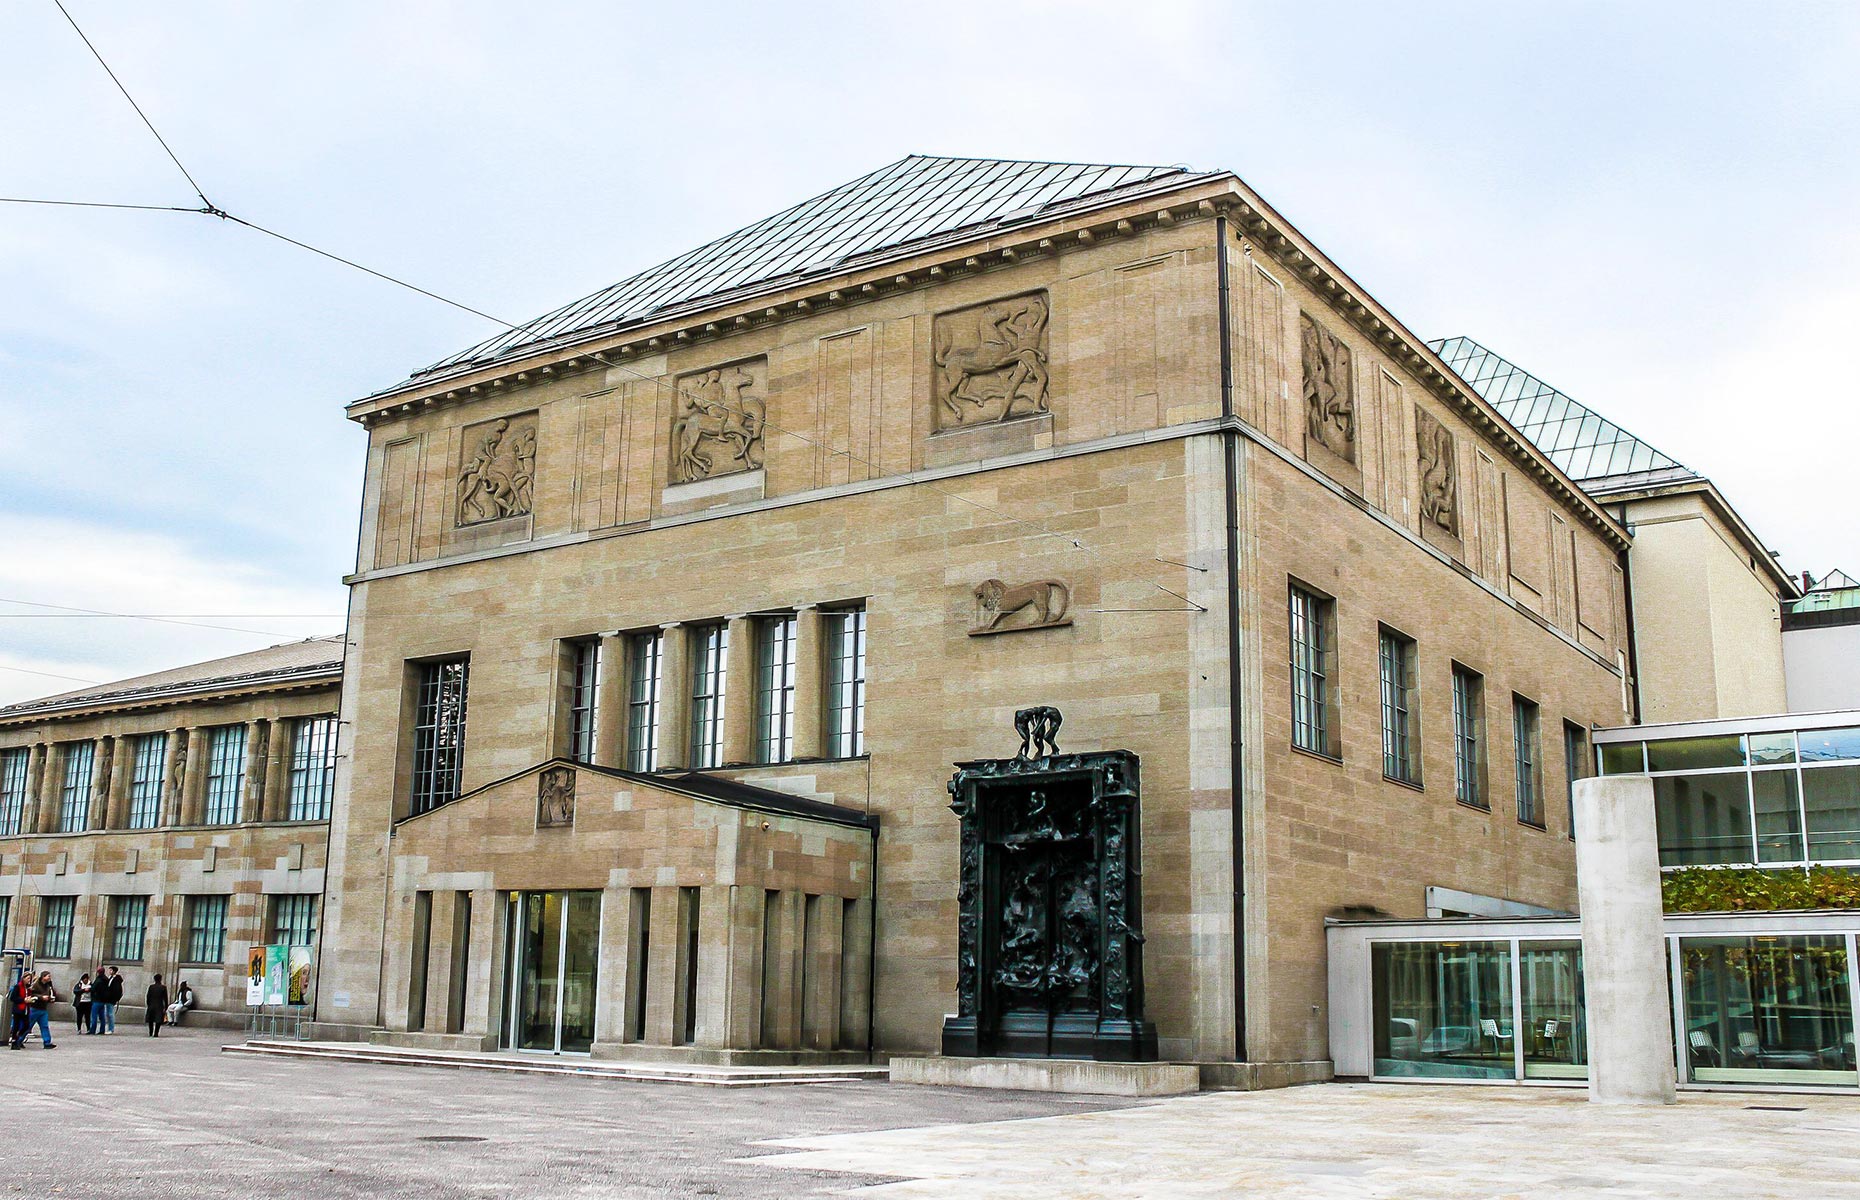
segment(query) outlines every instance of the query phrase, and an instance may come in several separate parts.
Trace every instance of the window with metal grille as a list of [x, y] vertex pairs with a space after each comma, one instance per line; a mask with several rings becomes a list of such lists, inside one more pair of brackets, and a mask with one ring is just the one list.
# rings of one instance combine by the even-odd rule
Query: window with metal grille
[[627, 763], [630, 770], [645, 773], [658, 768], [658, 723], [661, 692], [662, 632], [634, 634], [629, 640], [628, 720]]
[[111, 900], [111, 930], [109, 959], [121, 962], [140, 962], [144, 956], [148, 898], [144, 896], [118, 896]]
[[225, 931], [228, 900], [224, 895], [192, 896], [188, 906], [188, 930], [185, 963], [201, 965], [216, 965], [222, 962], [224, 955]]
[[158, 826], [161, 814], [161, 795], [164, 782], [167, 735], [158, 733], [138, 736], [132, 740], [132, 772], [129, 793], [129, 809], [128, 828], [133, 829], [150, 829]]
[[718, 767], [722, 763], [729, 632], [727, 624], [717, 623], [692, 627], [691, 756], [692, 767], [699, 769]]
[[207, 731], [207, 759], [205, 785], [204, 823], [210, 825], [233, 824], [239, 821], [246, 746], [246, 727], [242, 725], [215, 726]]
[[95, 742], [71, 742], [64, 747], [58, 832], [69, 833], [84, 831], [88, 826], [94, 784]]
[[1539, 709], [1537, 704], [1522, 697], [1514, 696], [1514, 742], [1515, 746], [1517, 813], [1519, 822], [1541, 828], [1545, 824], [1539, 774]]
[[1566, 767], [1566, 797], [1569, 817], [1568, 836], [1573, 840], [1575, 836], [1574, 786], [1577, 781], [1589, 775], [1586, 731], [1580, 726], [1566, 721], [1563, 726]]
[[71, 896], [46, 897], [42, 901], [42, 917], [38, 955], [47, 959], [66, 959], [70, 955], [76, 898]]
[[1293, 745], [1299, 749], [1337, 758], [1330, 712], [1330, 685], [1328, 669], [1333, 641], [1334, 601], [1293, 583], [1289, 591], [1290, 661]]
[[796, 669], [797, 618], [791, 615], [759, 619], [756, 627], [758, 670], [757, 701], [758, 761], [765, 763], [783, 763], [793, 757]]
[[827, 673], [827, 718], [828, 752], [833, 758], [852, 758], [865, 754], [866, 664], [867, 613], [862, 606], [822, 613], [826, 623]]
[[1420, 783], [1417, 719], [1415, 708], [1415, 644], [1413, 640], [1384, 627], [1379, 639], [1381, 725], [1384, 775], [1390, 779], [1416, 785]]
[[292, 746], [288, 785], [287, 819], [293, 821], [316, 821], [330, 819], [337, 754], [337, 719], [332, 716], [298, 718], [292, 725]]
[[29, 748], [18, 748], [0, 751], [0, 836], [19, 835], [23, 830], [29, 773]]
[[460, 792], [466, 720], [468, 677], [468, 660], [463, 658], [419, 664], [414, 734], [410, 809], [414, 816], [429, 811], [455, 799]]
[[1485, 761], [1482, 676], [1456, 663], [1452, 669], [1452, 688], [1456, 800], [1481, 810], [1490, 808], [1485, 786]]
[[274, 895], [272, 902], [269, 942], [297, 947], [314, 945], [317, 929], [316, 921], [318, 897], [310, 894]]
[[569, 713], [569, 757], [577, 762], [591, 763], [594, 755], [598, 702], [600, 665], [600, 643], [598, 637], [575, 641], [571, 646]]

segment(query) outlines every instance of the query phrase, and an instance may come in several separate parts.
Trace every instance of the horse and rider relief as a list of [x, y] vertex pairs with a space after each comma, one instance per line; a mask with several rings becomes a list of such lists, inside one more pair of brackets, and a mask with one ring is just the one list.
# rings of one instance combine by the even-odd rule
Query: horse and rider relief
[[673, 483], [685, 483], [733, 473], [757, 470], [763, 466], [763, 431], [766, 415], [766, 360], [759, 359], [681, 376], [676, 383], [676, 415], [673, 427], [673, 460], [671, 466]]
[[937, 316], [933, 337], [938, 430], [945, 430], [1048, 412], [1048, 357], [1047, 350], [1048, 302], [1045, 293], [1031, 293]]

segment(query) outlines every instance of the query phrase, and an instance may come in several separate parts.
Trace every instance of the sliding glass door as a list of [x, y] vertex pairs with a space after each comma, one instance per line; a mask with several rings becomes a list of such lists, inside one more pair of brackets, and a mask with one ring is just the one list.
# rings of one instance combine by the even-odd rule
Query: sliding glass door
[[561, 1054], [588, 1052], [594, 1039], [601, 893], [593, 891], [512, 892], [506, 913], [506, 1018], [502, 1041], [505, 1048]]

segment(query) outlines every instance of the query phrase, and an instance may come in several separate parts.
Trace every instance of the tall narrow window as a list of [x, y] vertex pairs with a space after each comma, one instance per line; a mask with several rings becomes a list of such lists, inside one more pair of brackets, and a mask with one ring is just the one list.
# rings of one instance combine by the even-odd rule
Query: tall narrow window
[[188, 924], [185, 963], [201, 965], [217, 965], [223, 961], [228, 897], [221, 895], [202, 895], [192, 897], [188, 906]]
[[58, 832], [65, 833], [81, 832], [87, 828], [92, 797], [95, 759], [95, 743], [91, 741], [68, 743], [64, 749]]
[[244, 771], [244, 761], [246, 745], [246, 727], [242, 725], [227, 725], [208, 729], [204, 823], [210, 825], [232, 824], [238, 822]]
[[138, 736], [132, 740], [133, 765], [129, 793], [129, 813], [128, 828], [133, 829], [151, 829], [159, 825], [161, 796], [165, 771], [166, 735], [158, 733]]
[[72, 896], [45, 897], [42, 902], [43, 919], [41, 925], [38, 956], [47, 959], [66, 959], [70, 956], [76, 899]]
[[1461, 803], [1482, 809], [1490, 809], [1485, 784], [1485, 754], [1483, 677], [1467, 668], [1454, 663], [1452, 670], [1452, 687], [1456, 799]]
[[270, 941], [274, 944], [297, 946], [314, 945], [317, 929], [316, 918], [318, 897], [311, 893], [273, 896], [270, 929]]
[[331, 814], [337, 749], [337, 719], [332, 716], [300, 718], [293, 722], [291, 758], [288, 786], [287, 819], [293, 821], [329, 820]]
[[459, 795], [465, 733], [469, 662], [465, 658], [420, 664], [414, 731], [411, 813], [417, 816], [451, 801]]
[[1587, 752], [1587, 739], [1585, 731], [1581, 726], [1566, 721], [1563, 726], [1566, 767], [1566, 794], [1569, 821], [1568, 836], [1573, 840], [1575, 836], [1574, 787], [1578, 780], [1588, 777], [1590, 757]]
[[1539, 769], [1539, 706], [1523, 697], [1514, 696], [1514, 741], [1515, 745], [1517, 813], [1519, 822], [1541, 828], [1545, 825]]
[[758, 761], [765, 763], [783, 763], [793, 757], [796, 668], [796, 640], [797, 620], [793, 615], [760, 619], [756, 626], [758, 671], [756, 712], [758, 737]]
[[0, 751], [0, 836], [13, 836], [23, 832], [24, 819], [29, 775], [29, 749], [22, 747]]
[[1418, 785], [1421, 780], [1415, 700], [1415, 644], [1413, 640], [1384, 627], [1379, 640], [1381, 721], [1384, 775], [1393, 780]]
[[691, 765], [696, 769], [712, 768], [722, 765], [729, 629], [725, 623], [694, 626], [691, 631], [692, 688]]
[[109, 959], [119, 962], [139, 962], [143, 959], [148, 901], [146, 896], [118, 896], [111, 900], [111, 922]]
[[593, 761], [598, 703], [600, 664], [600, 643], [598, 638], [588, 638], [572, 643], [572, 650], [569, 707], [569, 757], [577, 762], [588, 763]]
[[628, 720], [627, 727], [627, 765], [630, 770], [645, 773], [658, 768], [658, 734], [663, 634], [658, 632], [634, 634], [629, 640]]
[[865, 754], [866, 662], [867, 613], [863, 607], [823, 612], [827, 636], [827, 719], [828, 753], [833, 758], [852, 758]]
[[0, 946], [9, 945], [6, 935], [10, 919], [11, 896], [0, 896]]
[[1295, 748], [1338, 758], [1330, 710], [1331, 698], [1329, 666], [1334, 640], [1334, 601], [1293, 583], [1289, 592], [1289, 626], [1292, 720], [1292, 737]]

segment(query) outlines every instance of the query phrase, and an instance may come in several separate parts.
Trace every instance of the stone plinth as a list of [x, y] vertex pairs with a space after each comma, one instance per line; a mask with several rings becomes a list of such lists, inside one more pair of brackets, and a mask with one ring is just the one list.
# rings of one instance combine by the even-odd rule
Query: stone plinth
[[1200, 1067], [1191, 1063], [1120, 1063], [1065, 1059], [925, 1056], [890, 1058], [891, 1081], [895, 1083], [1142, 1097], [1169, 1096], [1200, 1091]]

